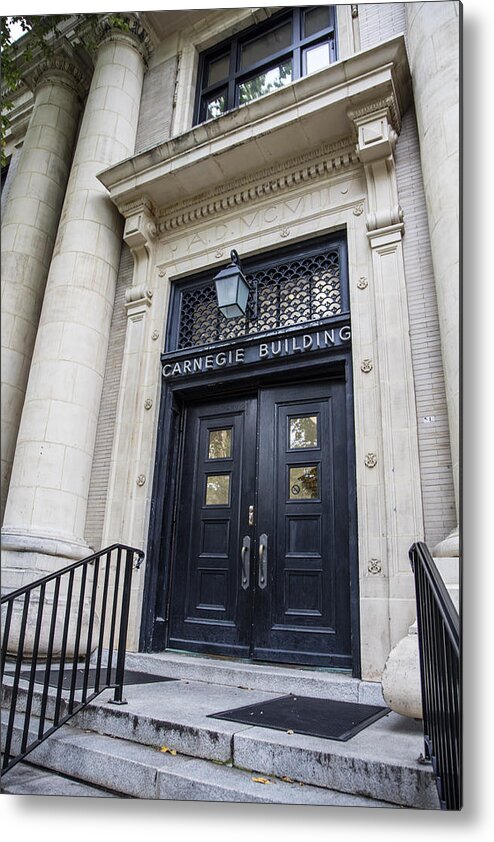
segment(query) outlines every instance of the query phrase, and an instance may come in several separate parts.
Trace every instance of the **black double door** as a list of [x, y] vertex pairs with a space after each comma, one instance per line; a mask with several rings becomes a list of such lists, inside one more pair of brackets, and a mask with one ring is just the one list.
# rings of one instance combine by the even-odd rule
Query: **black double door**
[[258, 389], [255, 394], [235, 399], [192, 403], [186, 406], [175, 529], [168, 646], [176, 649], [276, 662], [326, 666], [348, 669], [352, 668], [351, 643], [349, 547], [349, 511], [345, 385], [341, 380], [324, 383]]

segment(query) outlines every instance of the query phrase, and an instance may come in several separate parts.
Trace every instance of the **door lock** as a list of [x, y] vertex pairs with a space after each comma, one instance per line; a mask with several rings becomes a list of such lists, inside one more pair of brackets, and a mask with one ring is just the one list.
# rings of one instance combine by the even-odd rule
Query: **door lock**
[[250, 504], [248, 511], [248, 525], [253, 527], [254, 523], [254, 506]]

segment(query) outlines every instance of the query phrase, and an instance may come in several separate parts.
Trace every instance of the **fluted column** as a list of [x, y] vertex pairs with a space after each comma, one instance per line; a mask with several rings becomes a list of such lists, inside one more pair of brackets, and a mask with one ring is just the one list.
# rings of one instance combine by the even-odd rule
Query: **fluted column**
[[68, 178], [81, 105], [87, 86], [84, 71], [63, 57], [55, 56], [37, 68], [33, 81], [34, 93], [33, 111], [25, 137], [15, 177], [10, 190], [2, 222], [1, 245], [2, 293], [1, 304], [1, 352], [2, 356], [1, 377], [2, 428], [1, 433], [1, 517], [4, 511], [16, 442], [43, 297]]
[[5, 565], [4, 586], [21, 585], [19, 574], [24, 569], [24, 582], [71, 560], [88, 554], [84, 533], [89, 484], [122, 237], [122, 221], [96, 174], [133, 154], [144, 72], [145, 33], [132, 26], [128, 33], [116, 28], [105, 32], [98, 48], [93, 77], [81, 126], [47, 284], [18, 437], [2, 533]]
[[[459, 492], [459, 272], [459, 70], [460, 4], [453, 2], [422, 3], [406, 3], [408, 23], [408, 46], [419, 135], [420, 148], [438, 306], [442, 354], [449, 421], [450, 440], [457, 512]], [[458, 533], [443, 553], [447, 555], [458, 555]]]

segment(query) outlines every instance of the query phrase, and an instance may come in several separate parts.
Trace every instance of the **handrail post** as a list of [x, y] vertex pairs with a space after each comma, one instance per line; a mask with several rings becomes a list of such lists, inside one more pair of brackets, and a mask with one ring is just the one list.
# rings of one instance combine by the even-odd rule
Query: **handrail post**
[[119, 639], [118, 643], [114, 698], [108, 702], [117, 705], [124, 705], [128, 703], [123, 697], [123, 691], [125, 664], [127, 635], [130, 603], [132, 571], [132, 566], [134, 554], [133, 550], [127, 549], [126, 554], [120, 620]]
[[459, 616], [431, 555], [425, 543], [417, 542], [410, 548], [409, 555], [415, 582], [420, 667], [422, 696], [425, 757], [432, 763], [441, 809], [458, 811], [461, 807], [461, 740], [460, 633]]
[[[91, 702], [104, 690], [115, 688], [114, 704], [127, 704], [123, 698], [126, 646], [130, 608], [133, 560], [138, 557], [134, 568], [138, 570], [145, 554], [142, 550], [119, 544], [115, 544], [1, 597], [3, 634], [1, 660], [3, 680], [7, 660], [12, 649], [13, 672], [9, 671], [7, 695], [11, 699], [7, 726], [2, 735], [3, 764], [0, 774], [4, 775], [48, 737]], [[97, 662], [95, 671], [89, 668], [96, 606], [99, 592], [98, 585], [99, 562], [106, 557], [106, 567], [103, 587]], [[95, 564], [95, 574], [90, 594], [88, 626], [82, 687], [78, 684], [78, 657], [86, 607], [86, 581], [88, 566]], [[61, 583], [68, 577], [66, 604], [63, 619], [62, 640], [55, 645], [60, 649], [58, 671], [52, 670]], [[51, 614], [45, 662], [39, 663], [39, 643], [44, 621], [43, 610], [47, 586], [53, 586]], [[100, 682], [102, 647], [106, 628], [105, 619], [108, 615], [111, 626], [108, 664], [105, 674], [106, 681]], [[26, 662], [29, 652], [24, 648], [30, 607], [37, 605], [37, 615], [33, 620], [35, 630], [29, 667]], [[68, 635], [71, 627], [75, 628], [72, 665], [65, 671]], [[117, 659], [114, 682], [111, 661], [114, 632], [119, 624]], [[36, 715], [37, 725], [32, 714], [34, 687], [36, 683], [40, 684], [40, 712]], [[110, 569], [113, 550], [117, 550], [117, 568], [112, 592], [110, 588]], [[76, 572], [82, 571], [79, 598], [72, 602], [72, 592]], [[12, 621], [18, 604], [20, 615], [16, 632], [16, 645], [12, 644]], [[21, 718], [20, 750], [10, 750]], [[54, 697], [49, 695], [49, 685], [56, 677], [56, 691]], [[123, 583], [119, 574], [122, 555], [125, 554]], [[49, 701], [53, 701], [54, 710], [47, 722], [47, 710]], [[95, 673], [92, 689], [88, 693], [89, 673]], [[17, 698], [22, 694], [26, 695], [24, 711]], [[69, 689], [68, 705], [62, 697], [63, 689]], [[31, 728], [37, 730], [37, 736], [30, 735]], [[67, 673], [70, 681], [70, 688], [66, 687]], [[74, 694], [82, 693], [81, 699]]]

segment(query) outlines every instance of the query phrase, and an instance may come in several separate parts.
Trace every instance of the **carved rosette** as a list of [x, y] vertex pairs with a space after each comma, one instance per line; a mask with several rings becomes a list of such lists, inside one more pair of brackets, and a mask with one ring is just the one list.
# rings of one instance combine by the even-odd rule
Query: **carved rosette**
[[374, 575], [380, 574], [382, 571], [382, 565], [380, 560], [376, 558], [372, 558], [368, 563], [368, 572]]
[[365, 455], [365, 463], [366, 467], [370, 468], [374, 468], [377, 464], [377, 457], [376, 453], [370, 452]]

